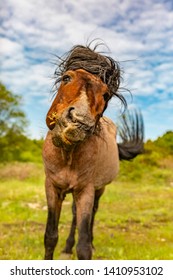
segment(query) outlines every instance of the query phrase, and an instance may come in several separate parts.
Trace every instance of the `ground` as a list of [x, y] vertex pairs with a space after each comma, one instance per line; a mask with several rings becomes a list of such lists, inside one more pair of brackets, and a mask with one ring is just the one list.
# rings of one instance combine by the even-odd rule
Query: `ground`
[[[155, 259], [160, 260], [173, 259], [173, 237], [172, 233], [173, 223], [173, 173], [172, 175], [173, 162], [172, 158], [163, 159], [159, 165], [151, 163], [146, 164], [146, 160], [143, 156], [139, 156], [135, 161], [121, 163], [120, 173], [116, 181], [106, 187], [106, 191], [100, 201], [100, 206], [96, 218], [94, 230], [94, 243], [95, 249], [93, 255], [93, 259], [101, 259], [110, 260], [119, 259], [132, 260]], [[47, 214], [47, 209], [44, 188], [44, 173], [42, 163], [16, 163], [18, 162], [0, 165], [0, 255], [0, 259], [24, 259], [28, 260], [37, 259], [43, 259], [44, 253], [43, 239]], [[68, 195], [64, 201], [59, 228], [59, 243], [56, 248], [54, 259], [62, 259], [61, 251], [63, 248], [70, 228], [71, 218], [71, 195]], [[76, 259], [75, 247], [71, 258]]]

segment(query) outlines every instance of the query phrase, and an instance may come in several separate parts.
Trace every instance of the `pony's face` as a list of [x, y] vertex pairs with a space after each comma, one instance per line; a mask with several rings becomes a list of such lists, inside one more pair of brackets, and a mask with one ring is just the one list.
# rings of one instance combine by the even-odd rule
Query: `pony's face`
[[108, 88], [106, 84], [102, 82], [100, 78], [82, 69], [74, 70], [70, 70], [64, 73], [58, 92], [47, 114], [46, 121], [48, 127], [52, 132], [52, 139], [55, 146], [63, 147], [68, 148], [77, 143], [82, 141], [94, 132], [101, 116], [107, 105], [107, 103], [110, 98]]

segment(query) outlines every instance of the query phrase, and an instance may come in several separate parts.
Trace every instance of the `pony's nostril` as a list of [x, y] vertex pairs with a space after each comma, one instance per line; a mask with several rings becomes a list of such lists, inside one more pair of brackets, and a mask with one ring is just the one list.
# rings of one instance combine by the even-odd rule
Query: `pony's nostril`
[[75, 109], [75, 107], [69, 107], [68, 110], [68, 118], [73, 121], [73, 113], [72, 113]]

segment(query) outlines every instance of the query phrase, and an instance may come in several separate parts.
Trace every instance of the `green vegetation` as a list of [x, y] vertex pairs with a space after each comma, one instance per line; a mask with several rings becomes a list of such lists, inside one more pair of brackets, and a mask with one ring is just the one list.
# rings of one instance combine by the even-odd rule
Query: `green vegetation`
[[[95, 237], [94, 244], [96, 249], [93, 255], [93, 259], [173, 259], [173, 239], [172, 235], [173, 221], [173, 156], [172, 152], [173, 132], [169, 132], [155, 142], [148, 141], [145, 146], [146, 153], [139, 156], [131, 162], [121, 162], [120, 171], [119, 175], [116, 181], [107, 187], [105, 193], [101, 199], [99, 210], [96, 217], [95, 228], [94, 227]], [[1, 215], [0, 220], [0, 259], [42, 259], [44, 254], [43, 238], [46, 220], [47, 212], [46, 202], [44, 190], [44, 173], [42, 164], [30, 162], [25, 163], [21, 162], [1, 164], [0, 169], [0, 211]], [[64, 202], [61, 217], [59, 228], [59, 243], [55, 252], [55, 259], [62, 258], [61, 251], [62, 250], [70, 228], [71, 218], [71, 195], [68, 195]], [[72, 258], [76, 259], [75, 250]]]
[[6, 88], [1, 82], [0, 84], [0, 109], [1, 107], [0, 114], [0, 162], [21, 161], [25, 162], [28, 161], [32, 161], [36, 162], [40, 159], [42, 145], [44, 140], [32, 140], [25, 136], [28, 123], [25, 114], [21, 109], [21, 97], [10, 92]]
[[[93, 255], [93, 259], [173, 259], [173, 239], [172, 235], [173, 219], [173, 132], [169, 131], [155, 141], [148, 141], [145, 145], [145, 153], [139, 156], [134, 160], [130, 162], [121, 162], [120, 167], [120, 172], [116, 181], [107, 186], [105, 193], [101, 199], [99, 210], [96, 216], [94, 232], [95, 239], [94, 240], [95, 250]], [[19, 109], [20, 105], [20, 98], [7, 91], [3, 85], [0, 85], [0, 105], [2, 109], [0, 116], [0, 259], [42, 259], [44, 254], [43, 237], [45, 228], [47, 213], [47, 209], [44, 188], [44, 173], [41, 155], [41, 151], [43, 140], [31, 140], [24, 134], [23, 125], [27, 123], [24, 113]], [[61, 252], [65, 244], [65, 240], [68, 235], [72, 218], [71, 211], [71, 195], [68, 195], [64, 201], [59, 228], [59, 243], [55, 252], [55, 259], [62, 258]], [[72, 259], [76, 259], [75, 248]], [[9, 112], [9, 107], [14, 109]]]

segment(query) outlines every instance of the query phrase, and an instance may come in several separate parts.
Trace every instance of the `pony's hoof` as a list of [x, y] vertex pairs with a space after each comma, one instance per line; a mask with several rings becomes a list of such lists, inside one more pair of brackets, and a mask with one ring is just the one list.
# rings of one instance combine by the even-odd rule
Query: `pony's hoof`
[[71, 260], [72, 258], [72, 254], [70, 254], [62, 252], [59, 257], [59, 260]]

